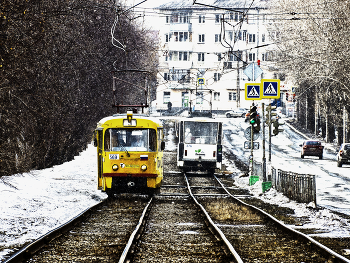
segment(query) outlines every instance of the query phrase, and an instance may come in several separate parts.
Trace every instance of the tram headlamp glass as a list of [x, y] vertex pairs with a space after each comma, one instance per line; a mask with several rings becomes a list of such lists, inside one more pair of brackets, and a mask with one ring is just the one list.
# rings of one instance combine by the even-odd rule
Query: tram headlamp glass
[[144, 171], [148, 170], [147, 169], [147, 166], [145, 164], [141, 166], [141, 170]]
[[117, 166], [119, 165], [116, 164], [112, 165], [112, 169], [113, 171], [117, 171], [119, 167]]

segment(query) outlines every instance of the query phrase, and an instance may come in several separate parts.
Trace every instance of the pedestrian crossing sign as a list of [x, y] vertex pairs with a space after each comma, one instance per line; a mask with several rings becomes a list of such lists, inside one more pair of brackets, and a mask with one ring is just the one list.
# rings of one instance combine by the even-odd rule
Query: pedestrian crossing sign
[[245, 86], [245, 99], [248, 100], [261, 100], [261, 83], [246, 83]]
[[280, 80], [278, 79], [263, 79], [261, 80], [262, 90], [262, 96], [260, 96], [264, 99], [279, 99], [280, 97]]

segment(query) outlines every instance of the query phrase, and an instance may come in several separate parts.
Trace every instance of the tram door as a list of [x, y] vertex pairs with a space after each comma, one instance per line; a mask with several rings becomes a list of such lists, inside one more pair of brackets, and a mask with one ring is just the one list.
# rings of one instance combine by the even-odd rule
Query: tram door
[[98, 170], [98, 190], [102, 190], [102, 183], [103, 165], [103, 161], [102, 163], [103, 155], [103, 129], [96, 129], [95, 138], [95, 146], [97, 146]]

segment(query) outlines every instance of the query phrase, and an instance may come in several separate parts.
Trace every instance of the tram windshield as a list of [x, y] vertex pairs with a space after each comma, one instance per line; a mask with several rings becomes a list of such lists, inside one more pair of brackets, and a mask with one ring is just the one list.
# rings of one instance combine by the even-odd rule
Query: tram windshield
[[184, 122], [184, 130], [185, 132], [184, 137], [184, 141], [185, 143], [194, 144], [217, 144], [218, 124], [219, 123], [207, 122]]
[[105, 147], [105, 151], [156, 151], [157, 144], [156, 131], [152, 129], [128, 129], [110, 128], [105, 131], [104, 143]]

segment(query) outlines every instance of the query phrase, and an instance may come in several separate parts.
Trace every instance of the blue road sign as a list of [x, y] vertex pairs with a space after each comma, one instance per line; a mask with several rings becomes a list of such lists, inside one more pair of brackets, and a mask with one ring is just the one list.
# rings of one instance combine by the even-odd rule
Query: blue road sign
[[263, 79], [262, 81], [261, 79], [262, 91], [262, 96], [260, 96], [264, 99], [270, 98], [272, 99], [276, 99], [280, 98], [280, 80], [278, 79]]
[[260, 95], [261, 95], [261, 84], [259, 83], [246, 83], [245, 86], [245, 99], [248, 100], [260, 100], [262, 99]]
[[198, 85], [204, 85], [205, 83], [205, 79], [203, 78], [198, 78]]

